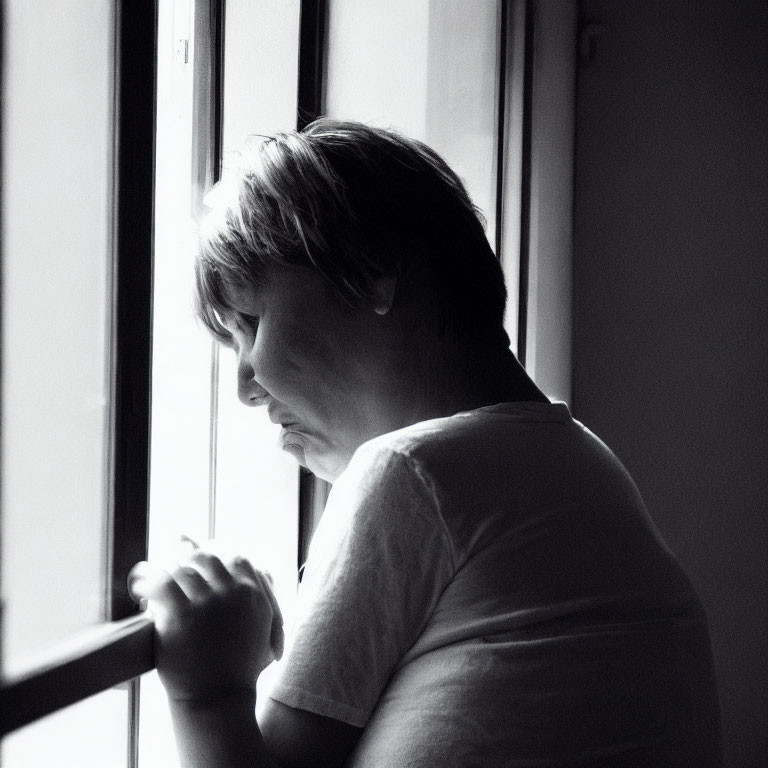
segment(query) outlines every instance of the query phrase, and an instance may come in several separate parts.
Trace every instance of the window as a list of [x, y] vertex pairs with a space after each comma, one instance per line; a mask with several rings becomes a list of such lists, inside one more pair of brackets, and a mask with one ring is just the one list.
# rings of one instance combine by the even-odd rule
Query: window
[[[296, 590], [297, 572], [299, 473], [293, 459], [275, 449], [277, 434], [264, 409], [245, 409], [236, 398], [235, 356], [231, 350], [219, 349], [192, 316], [192, 273], [196, 219], [204, 210], [203, 196], [218, 175], [219, 154], [226, 173], [228, 158], [248, 134], [266, 134], [295, 128], [300, 2], [229, 0], [225, 9], [219, 4], [187, 0], [161, 0], [158, 5], [158, 67], [152, 421], [149, 552], [152, 559], [172, 561], [182, 532], [200, 541], [213, 538], [226, 550], [243, 554], [273, 574], [277, 595], [288, 619]], [[142, 768], [166, 768], [176, 762], [171, 726], [163, 692], [155, 673], [141, 678], [138, 758]], [[218, 118], [222, 131], [211, 130]]]
[[[106, 488], [109, 430], [109, 345], [112, 268], [109, 260], [112, 141], [113, 18], [109, 5], [81, 1], [66, 5], [63, 24], [38, 3], [8, 6], [9, 37], [3, 197], [4, 223], [3, 445], [3, 522], [2, 581], [15, 587], [5, 594], [3, 628], [5, 669], [18, 669], [29, 655], [46, 649], [72, 632], [102, 619], [105, 607]], [[20, 50], [38, 37], [60, 51], [60, 67]], [[62, 39], [71, 26], [80, 40]], [[55, 168], [59, 183], [49, 184]]]
[[[508, 134], [506, 59], [508, 41], [508, 4], [494, 0], [477, 0], [469, 4], [460, 0], [444, 0], [438, 4], [429, 0], [393, 0], [383, 3], [331, 0], [327, 64], [328, 68], [326, 112], [330, 117], [353, 118], [384, 127], [396, 128], [436, 149], [464, 181], [473, 200], [485, 215], [489, 240], [498, 253], [509, 244], [499, 241], [503, 223], [496, 218], [504, 214], [509, 171], [503, 164], [518, 138]], [[516, 291], [516, 271], [507, 269], [507, 280]]]
[[[523, 109], [526, 2], [498, 0], [474, 3], [389, 0], [158, 0], [154, 2], [74, 0], [54, 16], [41, 0], [5, 6], [3, 146], [3, 410], [2, 499], [3, 687], [0, 695], [3, 768], [71, 759], [72, 765], [174, 765], [171, 729], [151, 658], [152, 625], [128, 600], [124, 574], [141, 558], [172, 559], [181, 532], [200, 539], [214, 537], [271, 570], [287, 617], [308, 538], [322, 511], [327, 489], [273, 447], [277, 433], [262, 410], [246, 410], [235, 400], [234, 355], [213, 345], [192, 317], [191, 282], [196, 219], [204, 205], [204, 195], [244, 136], [290, 129], [322, 114], [392, 125], [435, 146], [462, 175], [487, 218], [489, 239], [506, 268], [510, 293], [509, 335], [518, 343], [518, 262], [524, 231], [526, 134]], [[35, 52], [50, 48], [55, 40], [56, 65]]]
[[[56, 14], [43, 2], [4, 4], [2, 192], [3, 237], [2, 368], [2, 512], [3, 680], [0, 714], [3, 735], [27, 725], [3, 741], [2, 760], [8, 766], [28, 764], [30, 748], [65, 751], [88, 718], [87, 711], [121, 712], [130, 709], [128, 690], [108, 690], [151, 667], [151, 626], [145, 618], [133, 619], [124, 576], [131, 561], [144, 555], [148, 438], [154, 62], [154, 8], [148, 4], [77, 0]], [[98, 701], [66, 706], [98, 693]], [[62, 711], [31, 726], [27, 724], [56, 710]], [[55, 50], [56, 61], [40, 53]]]

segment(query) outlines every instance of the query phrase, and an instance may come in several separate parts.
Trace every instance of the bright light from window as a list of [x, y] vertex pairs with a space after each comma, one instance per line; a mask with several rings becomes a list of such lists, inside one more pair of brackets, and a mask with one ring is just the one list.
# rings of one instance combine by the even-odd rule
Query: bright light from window
[[[273, 574], [277, 596], [288, 619], [295, 596], [298, 529], [298, 468], [294, 460], [278, 450], [276, 429], [261, 410], [246, 409], [237, 399], [233, 352], [225, 350], [216, 351], [203, 328], [192, 317], [192, 269], [197, 237], [192, 217], [193, 71], [196, 56], [193, 0], [162, 0], [159, 5], [155, 287], [154, 298], [150, 558], [173, 563], [181, 533], [204, 542], [212, 531], [222, 552], [243, 555]], [[247, 135], [293, 129], [295, 120], [298, 48], [298, 0], [230, 0], [226, 3], [224, 139], [225, 153], [239, 147]], [[155, 673], [142, 678], [140, 746], [141, 768], [167, 768], [177, 763], [165, 698]]]
[[48, 648], [75, 631], [104, 619], [105, 523], [109, 406], [110, 258], [113, 16], [112, 3], [93, 0], [71, 0], [53, 12], [46, 0], [4, 4], [3, 153], [3, 322], [2, 359], [3, 378], [2, 471], [3, 546], [1, 556], [4, 611], [2, 633], [5, 672], [17, 670], [29, 655]]

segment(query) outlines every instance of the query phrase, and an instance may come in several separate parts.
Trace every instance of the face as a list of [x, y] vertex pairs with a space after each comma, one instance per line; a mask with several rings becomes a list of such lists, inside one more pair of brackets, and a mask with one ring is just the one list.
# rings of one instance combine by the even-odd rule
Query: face
[[232, 290], [230, 297], [231, 311], [222, 318], [233, 337], [233, 346], [238, 359], [238, 397], [247, 406], [266, 406], [271, 420], [282, 425], [280, 441], [283, 448], [320, 477], [332, 481], [343, 471], [357, 446], [387, 429], [381, 422], [381, 409], [375, 394], [381, 387], [379, 373], [371, 350], [376, 348], [374, 337], [378, 315], [374, 311], [354, 310], [342, 303], [323, 279], [311, 269], [275, 269], [263, 287]]

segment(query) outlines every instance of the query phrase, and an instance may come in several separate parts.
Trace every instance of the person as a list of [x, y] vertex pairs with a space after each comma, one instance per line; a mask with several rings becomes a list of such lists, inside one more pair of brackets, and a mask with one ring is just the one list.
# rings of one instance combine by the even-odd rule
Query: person
[[[285, 450], [334, 486], [310, 548], [299, 595], [296, 625], [283, 655], [282, 620], [267, 578], [244, 559], [226, 563], [201, 549], [171, 572], [143, 563], [133, 572], [132, 593], [147, 600], [155, 618], [157, 667], [168, 694], [182, 760], [189, 766], [348, 766], [369, 768], [479, 766], [720, 766], [719, 709], [706, 618], [694, 589], [654, 527], [632, 480], [615, 455], [572, 416], [564, 403], [550, 403], [512, 354], [503, 324], [506, 294], [500, 265], [489, 247], [480, 217], [457, 175], [429, 147], [393, 132], [350, 122], [319, 120], [300, 133], [279, 134], [250, 148], [221, 188], [203, 225], [196, 269], [196, 311], [211, 333], [238, 356], [238, 397], [247, 406], [266, 406]], [[256, 676], [282, 653], [275, 684], [255, 716]]]

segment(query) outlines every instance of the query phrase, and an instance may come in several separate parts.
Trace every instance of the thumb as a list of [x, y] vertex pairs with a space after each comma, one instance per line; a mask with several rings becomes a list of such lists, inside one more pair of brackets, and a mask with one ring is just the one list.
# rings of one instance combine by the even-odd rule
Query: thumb
[[270, 638], [270, 645], [276, 661], [280, 660], [283, 656], [285, 644], [285, 637], [282, 617], [278, 614], [274, 614], [271, 627]]

